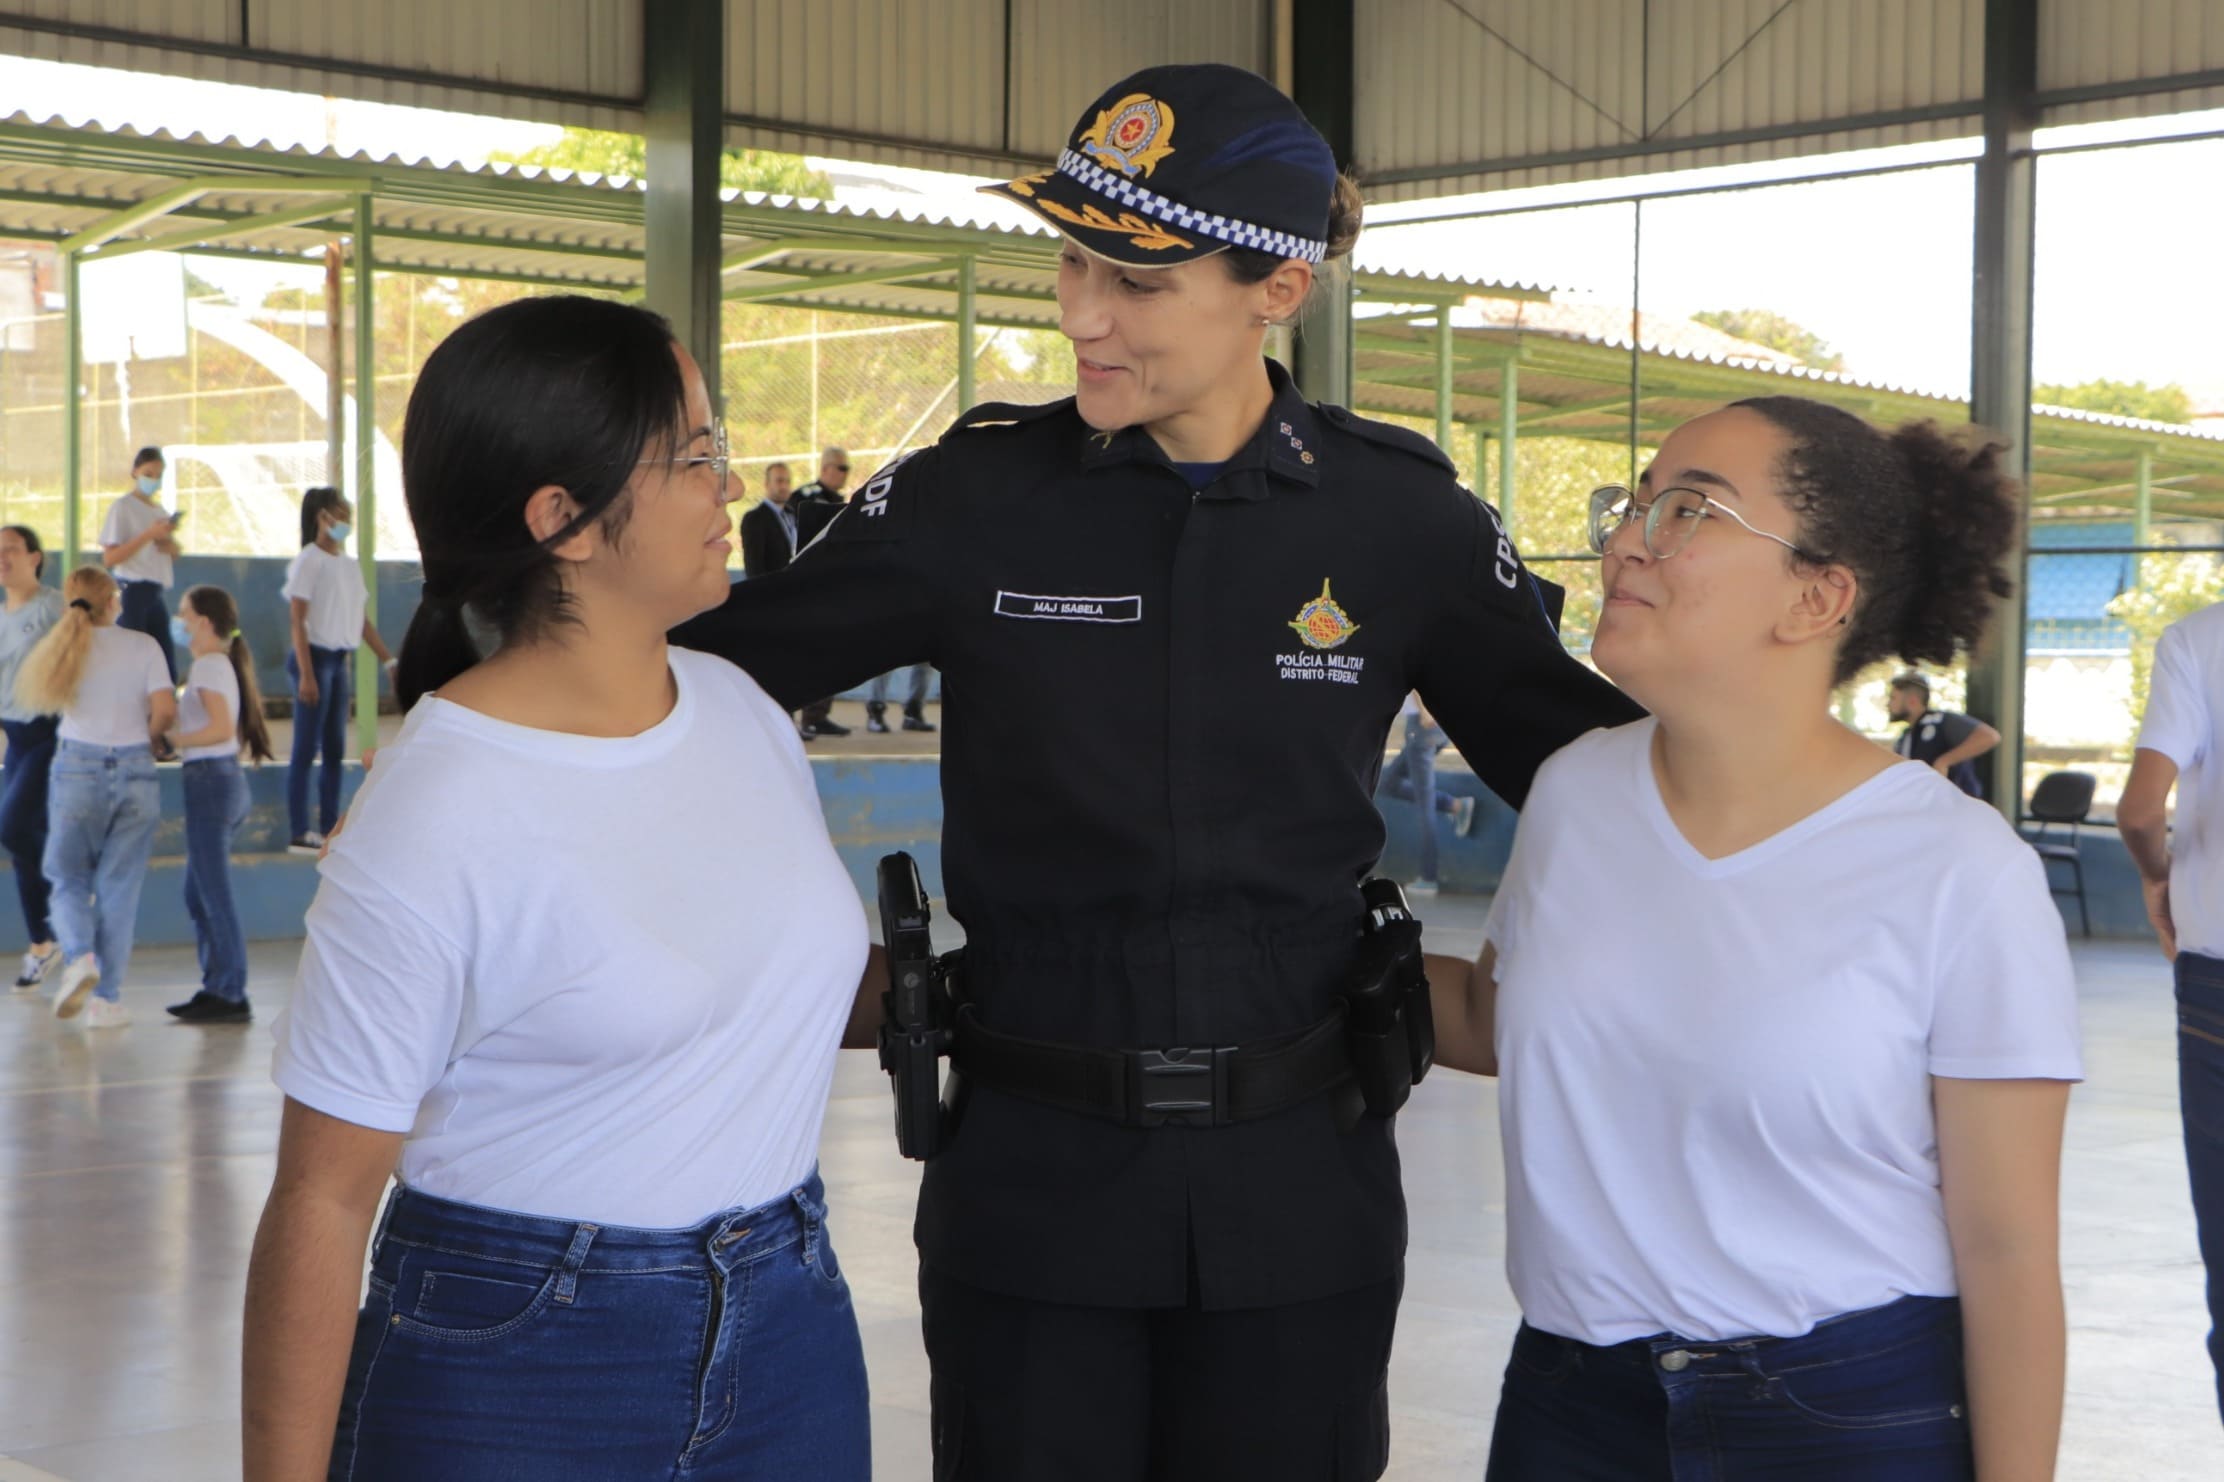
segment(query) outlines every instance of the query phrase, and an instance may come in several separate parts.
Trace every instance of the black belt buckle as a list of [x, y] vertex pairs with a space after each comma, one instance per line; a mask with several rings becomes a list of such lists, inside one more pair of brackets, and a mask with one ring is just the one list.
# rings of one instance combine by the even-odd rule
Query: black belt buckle
[[1229, 1084], [1229, 1067], [1238, 1049], [1234, 1046], [1140, 1050], [1129, 1055], [1129, 1103], [1142, 1127], [1156, 1127], [1174, 1120], [1189, 1125], [1225, 1126], [1233, 1121]]

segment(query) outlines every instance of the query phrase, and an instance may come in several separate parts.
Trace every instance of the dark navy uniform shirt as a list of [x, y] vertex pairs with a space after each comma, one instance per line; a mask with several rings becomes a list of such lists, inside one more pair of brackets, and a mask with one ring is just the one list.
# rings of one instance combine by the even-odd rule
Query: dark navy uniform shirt
[[[1964, 743], [1976, 731], [1976, 722], [1966, 715], [1938, 710], [1928, 710], [1903, 730], [1896, 743], [1898, 755], [1929, 765]], [[1980, 798], [1985, 795], [1975, 761], [1963, 760], [1948, 770], [1948, 779], [1970, 796]]]
[[[1583, 731], [1635, 719], [1637, 707], [1563, 651], [1536, 583], [1488, 506], [1459, 487], [1449, 461], [1420, 436], [1302, 399], [1274, 364], [1275, 400], [1255, 437], [1197, 490], [1143, 429], [1093, 432], [1073, 405], [977, 407], [933, 445], [881, 470], [788, 570], [737, 586], [729, 601], [674, 636], [743, 665], [786, 707], [922, 660], [944, 672], [943, 861], [948, 906], [967, 932], [966, 991], [987, 1027], [1034, 1039], [1122, 1047], [1234, 1045], [1305, 1026], [1331, 1011], [1354, 954], [1362, 882], [1381, 855], [1385, 829], [1372, 797], [1390, 724], [1416, 689], [1482, 780], [1517, 807], [1543, 759]], [[927, 1167], [916, 1231], [925, 1261], [953, 1279], [1028, 1298], [1093, 1305], [1181, 1305], [1194, 1279], [1208, 1308], [1301, 1302], [1389, 1277], [1403, 1259], [1404, 1210], [1391, 1123], [1339, 1124], [1328, 1096], [1275, 1117], [1221, 1128], [1127, 1128], [975, 1088], [955, 1143]]]

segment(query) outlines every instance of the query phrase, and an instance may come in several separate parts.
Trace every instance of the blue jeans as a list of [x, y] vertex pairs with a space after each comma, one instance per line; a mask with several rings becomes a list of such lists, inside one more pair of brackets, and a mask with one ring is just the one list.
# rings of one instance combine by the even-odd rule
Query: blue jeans
[[50, 823], [43, 868], [52, 888], [51, 909], [58, 940], [67, 960], [95, 952], [102, 976], [95, 995], [113, 1001], [118, 998], [133, 947], [138, 903], [160, 815], [160, 794], [150, 746], [104, 747], [68, 740], [60, 742], [51, 774]]
[[[930, 686], [931, 664], [922, 663], [911, 667], [909, 691], [904, 707], [906, 714], [922, 717]], [[868, 704], [874, 714], [879, 714], [887, 703], [895, 673], [884, 673], [873, 678], [868, 689]]]
[[36, 944], [55, 940], [50, 913], [51, 888], [44, 874], [44, 858], [49, 829], [49, 781], [57, 744], [58, 721], [50, 716], [19, 722], [0, 722], [6, 738], [5, 766], [0, 769], [0, 846], [10, 855], [29, 942]]
[[1485, 1482], [1933, 1482], [1968, 1482], [1975, 1474], [1965, 1403], [1959, 1299], [1911, 1297], [1823, 1323], [1801, 1338], [1702, 1343], [1662, 1335], [1600, 1348], [1521, 1326], [1506, 1372]]
[[823, 1186], [816, 1174], [788, 1195], [753, 1210], [724, 1212], [683, 1230], [630, 1229], [514, 1214], [396, 1189], [381, 1224], [344, 1390], [329, 1475], [333, 1482], [485, 1482], [496, 1477], [571, 1482], [684, 1477], [693, 1482], [868, 1482], [871, 1468], [866, 1371], [852, 1302], [824, 1228]]
[[2178, 1038], [2181, 1112], [2199, 1249], [2207, 1272], [2207, 1304], [2212, 1324], [2207, 1349], [2217, 1375], [2220, 1412], [2224, 1412], [2224, 962], [2181, 950], [2174, 962], [2180, 1033]]
[[177, 680], [177, 667], [163, 586], [160, 582], [125, 579], [119, 581], [121, 605], [117, 626], [146, 634], [156, 640], [173, 683]]
[[1439, 813], [1449, 816], [1457, 811], [1457, 799], [1436, 791], [1435, 756], [1448, 742], [1442, 728], [1422, 722], [1418, 716], [1407, 716], [1404, 746], [1383, 773], [1384, 787], [1393, 798], [1416, 803], [1420, 822], [1420, 879], [1431, 882], [1439, 880], [1439, 850], [1434, 817]]
[[300, 671], [295, 653], [289, 650], [284, 664], [294, 689], [295, 706], [287, 788], [290, 834], [296, 840], [311, 831], [308, 819], [309, 776], [321, 745], [324, 760], [319, 789], [319, 822], [315, 831], [329, 834], [339, 819], [347, 716], [352, 692], [351, 649], [333, 649], [311, 646], [311, 665], [319, 693], [316, 705], [305, 705], [300, 698]]
[[230, 863], [234, 838], [249, 813], [249, 789], [237, 758], [189, 760], [182, 766], [186, 830], [186, 864], [185, 903], [194, 924], [203, 990], [221, 998], [238, 1003], [246, 998], [247, 962], [243, 929], [231, 888]]

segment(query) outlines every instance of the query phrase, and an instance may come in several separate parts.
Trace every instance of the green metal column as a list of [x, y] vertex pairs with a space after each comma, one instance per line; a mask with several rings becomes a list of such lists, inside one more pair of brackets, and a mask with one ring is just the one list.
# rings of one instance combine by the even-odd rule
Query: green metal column
[[962, 414], [973, 406], [976, 400], [976, 262], [969, 254], [959, 260], [958, 271], [957, 357], [959, 362], [957, 380], [957, 411]]
[[82, 537], [82, 414], [83, 370], [80, 259], [75, 251], [64, 251], [65, 333], [64, 439], [65, 443], [64, 536], [59, 569], [64, 577], [78, 563]]
[[[374, 270], [372, 196], [357, 197], [353, 243], [356, 426], [353, 498], [357, 545], [366, 586], [366, 620], [375, 623], [378, 615], [378, 578], [376, 555], [377, 490], [375, 484], [376, 415]], [[356, 725], [359, 754], [376, 748], [378, 735], [379, 664], [367, 646], [357, 646], [355, 681]]]
[[1488, 461], [1488, 450], [1490, 442], [1490, 428], [1482, 422], [1469, 424], [1473, 439], [1473, 455], [1471, 485], [1479, 497], [1484, 486]]
[[2149, 543], [2152, 514], [2152, 491], [2153, 451], [2149, 448], [2141, 448], [2138, 453], [2136, 481], [2135, 521], [2133, 545], [2143, 546]]
[[1519, 395], [1518, 382], [1518, 363], [1510, 358], [1503, 363], [1501, 371], [1499, 447], [1500, 457], [1499, 480], [1499, 510], [1510, 531], [1515, 496], [1518, 438]]
[[722, 311], [721, 280], [724, 15], [724, 0], [647, 0], [644, 16], [644, 54], [646, 162], [646, 303], [667, 318], [700, 367], [714, 412], [723, 410], [721, 382]]
[[1436, 319], [1435, 411], [1436, 419], [1436, 441], [1447, 457], [1455, 457], [1452, 442], [1454, 359], [1454, 344], [1450, 305], [1439, 306]]

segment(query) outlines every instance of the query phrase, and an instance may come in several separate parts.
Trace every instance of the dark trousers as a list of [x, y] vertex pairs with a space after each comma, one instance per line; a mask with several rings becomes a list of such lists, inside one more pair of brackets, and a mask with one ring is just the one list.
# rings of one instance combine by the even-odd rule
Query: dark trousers
[[2206, 1293], [2211, 1325], [2207, 1349], [2217, 1376], [2220, 1412], [2224, 1412], [2224, 962], [2181, 950], [2175, 959], [2181, 1111], [2199, 1250], [2206, 1270]]
[[828, 697], [805, 706], [800, 713], [800, 725], [814, 727], [822, 725], [830, 718], [834, 697]]
[[163, 587], [158, 581], [120, 580], [121, 608], [117, 626], [144, 633], [157, 641], [173, 684], [177, 678], [177, 668]]
[[300, 698], [300, 674], [296, 653], [288, 651], [285, 669], [294, 686], [295, 706], [287, 791], [291, 837], [299, 839], [311, 830], [308, 821], [309, 776], [320, 748], [324, 761], [319, 790], [319, 820], [316, 831], [329, 834], [338, 820], [342, 787], [346, 724], [352, 695], [351, 658], [354, 650], [311, 647], [310, 655], [319, 695], [315, 705], [305, 705]]
[[940, 1277], [924, 1267], [920, 1279], [926, 1347], [932, 1362], [934, 1482], [1375, 1482], [1388, 1459], [1387, 1374], [1402, 1276], [1314, 1301], [1260, 1309], [1203, 1312], [1195, 1301], [1180, 1309], [1114, 1309], [1068, 1306], [1000, 1295]]
[[1602, 1348], [1521, 1326], [1506, 1371], [1485, 1482], [1962, 1482], [1975, 1478], [1963, 1374], [1959, 1299], [1913, 1297], [1831, 1320], [1798, 1338], [1697, 1342], [1662, 1334]]
[[6, 738], [5, 766], [0, 769], [0, 846], [10, 855], [29, 942], [37, 944], [56, 940], [50, 917], [51, 887], [43, 872], [49, 813], [49, 778], [57, 744], [58, 720], [51, 716], [20, 722], [0, 722]]

